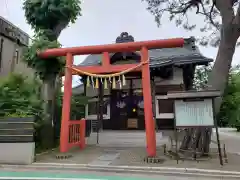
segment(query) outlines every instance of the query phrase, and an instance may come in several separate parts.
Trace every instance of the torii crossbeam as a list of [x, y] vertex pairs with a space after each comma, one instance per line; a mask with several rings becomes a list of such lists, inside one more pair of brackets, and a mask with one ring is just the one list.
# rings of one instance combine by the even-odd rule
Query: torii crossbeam
[[[64, 81], [64, 91], [62, 111], [61, 129], [60, 142], [60, 152], [64, 153], [68, 151], [69, 126], [70, 114], [70, 107], [72, 92], [72, 75], [77, 74], [84, 71], [89, 73], [104, 74], [126, 71], [124, 70], [131, 69], [133, 71], [137, 71], [142, 72], [142, 82], [144, 105], [145, 124], [146, 132], [146, 144], [147, 154], [150, 158], [156, 156], [156, 140], [155, 123], [153, 118], [151, 89], [150, 82], [149, 56], [148, 51], [149, 49], [172, 48], [177, 47], [181, 47], [184, 45], [185, 39], [181, 38], [175, 38], [173, 39], [157, 40], [147, 41], [133, 42], [112, 44], [91, 46], [86, 46], [66, 48], [49, 49], [43, 52], [39, 52], [39, 56], [43, 58], [61, 56], [66, 56], [65, 80]], [[122, 52], [133, 52], [135, 51], [140, 51], [141, 57], [141, 62], [133, 64], [113, 65], [110, 62], [109, 53]], [[99, 66], [73, 66], [73, 55], [85, 55], [87, 54], [102, 54], [102, 64]]]

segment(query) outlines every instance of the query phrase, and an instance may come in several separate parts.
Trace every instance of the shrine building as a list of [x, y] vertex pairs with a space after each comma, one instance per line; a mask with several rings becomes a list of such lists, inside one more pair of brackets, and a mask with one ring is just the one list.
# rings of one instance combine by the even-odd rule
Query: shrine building
[[[156, 120], [156, 125], [158, 129], [172, 129], [174, 125], [173, 100], [169, 100], [166, 95], [170, 91], [183, 91], [192, 89], [195, 69], [197, 65], [206, 65], [214, 60], [203, 56], [196, 45], [194, 38], [189, 38], [189, 41], [181, 48], [177, 48], [155, 49], [149, 50], [149, 54], [152, 97], [154, 119]], [[145, 130], [143, 102], [141, 72], [130, 72], [125, 75], [126, 80], [126, 84], [124, 87], [121, 83], [120, 77], [110, 84], [107, 88], [103, 88], [103, 98], [102, 109], [103, 117], [101, 121], [101, 129], [114, 130]], [[84, 93], [85, 96], [89, 97], [89, 101], [85, 108], [85, 117], [88, 122], [90, 122], [93, 131], [96, 131], [99, 126], [99, 88], [95, 88], [94, 86], [87, 86], [86, 79], [83, 84], [74, 88], [73, 89], [73, 93]], [[110, 64], [127, 64], [140, 62], [140, 56], [139, 52], [127, 52], [125, 53], [116, 53], [110, 54]], [[101, 65], [102, 55], [90, 55], [78, 66], [97, 66]], [[124, 31], [120, 36], [116, 38], [116, 43], [134, 42], [134, 38]]]

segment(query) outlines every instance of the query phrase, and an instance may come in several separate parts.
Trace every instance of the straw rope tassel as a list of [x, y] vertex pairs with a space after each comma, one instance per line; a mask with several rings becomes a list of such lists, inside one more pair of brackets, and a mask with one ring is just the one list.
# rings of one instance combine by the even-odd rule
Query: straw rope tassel
[[116, 81], [115, 77], [113, 77], [112, 86], [113, 89], [116, 89]]
[[87, 76], [87, 80], [86, 85], [88, 87], [90, 87], [90, 80], [89, 76]]
[[108, 89], [108, 87], [107, 78], [104, 78], [104, 89]]
[[122, 89], [122, 85], [121, 76], [119, 76], [119, 80], [117, 81], [119, 81], [119, 85], [120, 89]]
[[99, 88], [99, 81], [97, 77], [95, 83], [95, 88]]
[[125, 86], [126, 84], [126, 79], [123, 73], [122, 78], [122, 85]]
[[93, 76], [91, 76], [91, 84], [93, 88], [95, 88], [94, 83]]

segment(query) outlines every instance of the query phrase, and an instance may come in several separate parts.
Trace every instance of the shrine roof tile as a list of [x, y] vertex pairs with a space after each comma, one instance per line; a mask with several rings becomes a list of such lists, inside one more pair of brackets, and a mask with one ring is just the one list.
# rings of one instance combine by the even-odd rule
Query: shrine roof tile
[[[205, 64], [213, 61], [213, 60], [202, 55], [198, 48], [195, 44], [195, 39], [196, 38], [192, 37], [185, 43], [184, 47], [178, 48], [173, 48], [153, 49], [149, 50], [150, 63], [150, 67], [157, 67], [166, 65], [171, 64], [181, 65], [184, 64]], [[83, 66], [90, 66], [88, 65], [96, 66], [101, 64], [101, 61], [102, 57], [99, 53], [99, 55], [91, 55], [87, 56], [85, 60], [80, 64], [78, 65]], [[127, 42], [135, 41], [134, 40], [134, 38], [126, 32], [124, 32], [116, 39], [116, 43]], [[110, 59], [114, 54], [115, 53], [110, 53]], [[136, 52], [134, 53], [140, 56], [140, 52]]]
[[[150, 62], [150, 67], [158, 67], [170, 64], [174, 64], [179, 65], [192, 63], [195, 64], [202, 64], [212, 62], [213, 60], [202, 55], [197, 47], [194, 48], [190, 47], [184, 47], [182, 48], [175, 48], [157, 49], [149, 50]], [[91, 65], [96, 66], [101, 64], [101, 59], [102, 59], [101, 55], [90, 55], [86, 57], [86, 58], [83, 62], [78, 65], [83, 66], [87, 66]], [[111, 57], [114, 54], [110, 54]], [[140, 55], [138, 52], [135, 53]]]

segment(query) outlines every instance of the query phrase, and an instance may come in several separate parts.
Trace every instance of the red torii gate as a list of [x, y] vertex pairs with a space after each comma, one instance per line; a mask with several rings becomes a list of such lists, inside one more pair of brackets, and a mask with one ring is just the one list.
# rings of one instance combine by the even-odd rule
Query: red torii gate
[[[158, 40], [146, 41], [134, 42], [111, 44], [104, 45], [88, 46], [64, 48], [49, 49], [38, 54], [43, 58], [61, 56], [66, 56], [66, 64], [64, 86], [64, 91], [62, 111], [61, 129], [60, 140], [60, 152], [64, 153], [68, 151], [69, 130], [70, 118], [70, 107], [72, 92], [72, 75], [79, 74], [74, 69], [90, 73], [103, 74], [120, 72], [129, 69], [135, 69], [132, 71], [138, 71], [142, 72], [142, 83], [144, 103], [144, 111], [145, 119], [147, 155], [150, 157], [156, 156], [156, 142], [155, 123], [153, 118], [151, 90], [150, 83], [150, 77], [149, 60], [148, 49], [155, 49], [166, 48], [183, 47], [185, 40], [182, 38], [176, 38], [172, 39]], [[140, 51], [141, 57], [141, 62], [133, 64], [111, 65], [110, 60], [109, 53], [124, 52], [133, 52], [135, 51]], [[101, 66], [73, 66], [73, 55], [85, 55], [87, 54], [102, 54], [102, 62]]]

